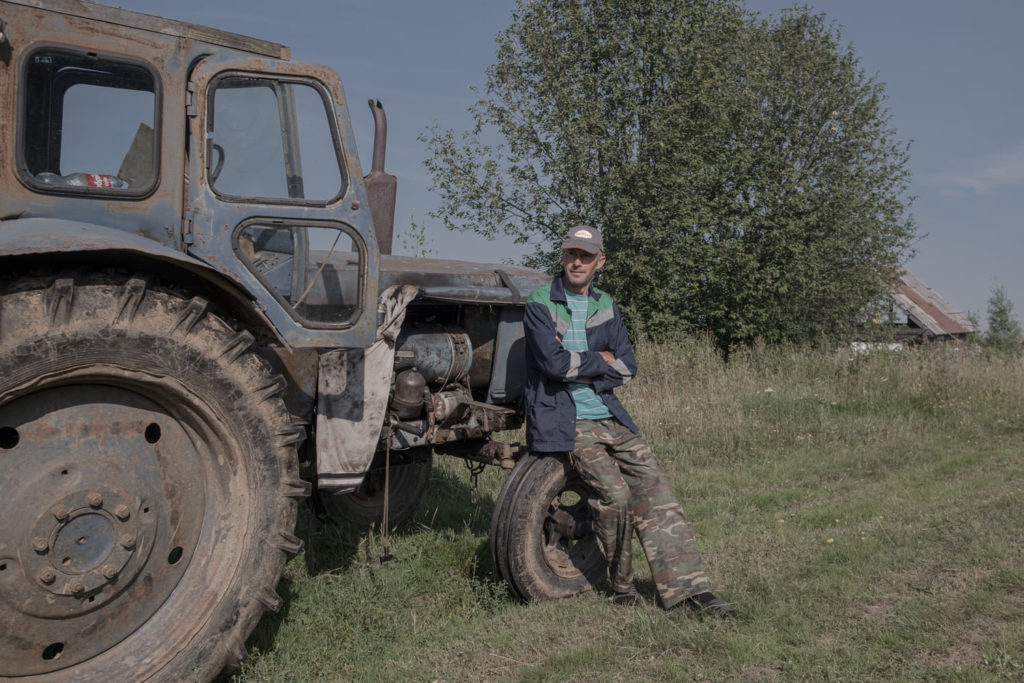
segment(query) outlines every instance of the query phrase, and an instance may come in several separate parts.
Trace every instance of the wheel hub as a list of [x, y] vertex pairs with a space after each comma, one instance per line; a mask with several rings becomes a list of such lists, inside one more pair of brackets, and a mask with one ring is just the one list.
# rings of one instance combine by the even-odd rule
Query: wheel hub
[[[19, 556], [26, 575], [34, 577], [36, 586], [50, 594], [60, 596], [89, 597], [93, 600], [68, 602], [58, 611], [61, 617], [93, 610], [117, 594], [116, 590], [107, 591], [105, 596], [97, 595], [106, 586], [126, 585], [136, 577], [151, 549], [157, 518], [141, 514], [140, 501], [125, 492], [106, 487], [89, 487], [66, 494], [38, 514]], [[56, 616], [53, 599], [43, 593], [33, 592], [30, 598], [19, 606], [23, 611], [40, 616]], [[23, 495], [28, 500], [46, 500], [30, 487]]]
[[565, 578], [573, 578], [581, 573], [588, 574], [594, 564], [602, 562], [603, 558], [592, 528], [592, 511], [585, 491], [579, 482], [569, 481], [550, 503], [544, 518], [544, 541], [542, 546], [545, 562], [555, 575]]

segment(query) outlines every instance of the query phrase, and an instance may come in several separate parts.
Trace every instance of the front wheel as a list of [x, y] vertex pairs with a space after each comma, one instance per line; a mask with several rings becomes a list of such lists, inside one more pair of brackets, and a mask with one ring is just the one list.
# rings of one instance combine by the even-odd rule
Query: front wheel
[[281, 605], [275, 590], [287, 553], [299, 551], [300, 543], [293, 535], [297, 501], [309, 488], [298, 478], [295, 448], [303, 434], [290, 422], [279, 394], [284, 385], [249, 348], [253, 336], [235, 331], [208, 310], [205, 301], [150, 287], [143, 279], [116, 280], [105, 274], [47, 280], [25, 279], [9, 284], [0, 295], [0, 586], [4, 629], [0, 629], [0, 675], [53, 681], [208, 680], [244, 657], [244, 641], [264, 611]]
[[[374, 467], [369, 471], [359, 488], [349, 493], [339, 494], [322, 494], [320, 498], [326, 512], [333, 517], [344, 520], [359, 526], [381, 525], [387, 505], [389, 526], [397, 526], [412, 517], [424, 495], [428, 485], [432, 469], [432, 449], [427, 445], [402, 454], [402, 461], [390, 463], [389, 472], [385, 472], [382, 453], [375, 460]], [[398, 453], [394, 452], [391, 459], [397, 460]]]
[[526, 455], [518, 464], [504, 484], [495, 507], [491, 530], [492, 555], [499, 573], [522, 600], [533, 601], [567, 597], [588, 589], [602, 580], [606, 573], [606, 562], [599, 543], [592, 530], [592, 514], [589, 500], [595, 494], [561, 455]]

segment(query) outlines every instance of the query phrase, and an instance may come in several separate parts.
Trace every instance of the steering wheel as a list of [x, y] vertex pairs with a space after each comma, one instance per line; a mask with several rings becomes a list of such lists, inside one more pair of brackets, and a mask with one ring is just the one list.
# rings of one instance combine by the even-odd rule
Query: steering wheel
[[212, 143], [212, 149], [219, 154], [218, 155], [217, 163], [208, 174], [210, 184], [213, 185], [216, 181], [222, 171], [225, 159], [225, 153], [223, 147], [216, 143]]

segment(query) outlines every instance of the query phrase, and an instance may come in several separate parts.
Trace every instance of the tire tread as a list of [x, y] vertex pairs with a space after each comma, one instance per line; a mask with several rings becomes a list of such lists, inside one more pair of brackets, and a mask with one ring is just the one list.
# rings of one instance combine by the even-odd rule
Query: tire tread
[[[219, 387], [225, 411], [242, 410], [250, 416], [242, 428], [262, 439], [260, 462], [253, 464], [268, 487], [260, 499], [260, 509], [253, 514], [253, 541], [246, 545], [245, 568], [232, 581], [228, 590], [210, 610], [218, 615], [184, 651], [153, 658], [155, 670], [132, 673], [132, 677], [156, 680], [210, 679], [224, 669], [236, 668], [246, 656], [244, 642], [265, 611], [280, 609], [281, 599], [274, 591], [288, 557], [301, 553], [304, 544], [294, 533], [299, 499], [309, 495], [310, 483], [299, 478], [297, 448], [305, 437], [304, 427], [294, 424], [281, 396], [287, 385], [283, 377], [272, 373], [268, 364], [251, 350], [255, 337], [248, 330], [237, 331], [212, 311], [207, 300], [154, 284], [148, 278], [104, 271], [78, 271], [68, 275], [42, 274], [10, 280], [0, 288], [0, 313], [4, 318], [4, 333], [0, 340], [0, 405], [33, 389], [34, 371], [25, 368], [40, 357], [55, 356], [60, 347], [79, 337], [96, 340], [136, 340], [137, 353], [126, 354], [125, 366], [144, 368], [145, 361], [161, 350], [147, 347], [146, 340], [176, 340], [175, 356], [200, 358], [209, 371], [204, 386]], [[111, 665], [114, 650], [133, 640], [131, 636], [97, 659], [104, 663], [92, 665], [90, 659], [61, 671], [52, 680], [124, 680], [124, 672]], [[65, 361], [68, 368], [90, 367], [88, 355]], [[121, 359], [103, 362], [121, 365]]]

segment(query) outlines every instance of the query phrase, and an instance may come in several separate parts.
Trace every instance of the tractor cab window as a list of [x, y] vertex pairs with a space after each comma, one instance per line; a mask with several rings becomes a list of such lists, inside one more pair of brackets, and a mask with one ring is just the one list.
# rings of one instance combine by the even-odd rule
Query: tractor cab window
[[45, 48], [30, 53], [24, 65], [19, 152], [21, 178], [34, 189], [66, 193], [135, 196], [147, 194], [155, 184], [157, 176], [156, 128], [158, 99], [157, 80], [148, 68], [138, 63], [64, 49]]
[[206, 173], [209, 186], [225, 201], [249, 201], [257, 199], [273, 203], [329, 203], [342, 194], [344, 183], [337, 133], [324, 90], [313, 82], [284, 80], [229, 73], [217, 79], [213, 85], [207, 124]]
[[361, 309], [364, 257], [354, 233], [340, 223], [297, 223], [252, 219], [239, 226], [235, 232], [233, 245], [236, 253], [249, 270], [254, 273], [268, 291], [305, 326], [316, 328], [347, 327], [355, 321]]

